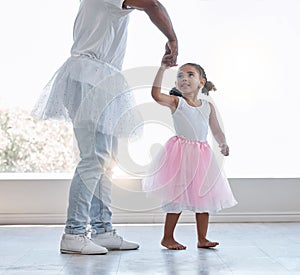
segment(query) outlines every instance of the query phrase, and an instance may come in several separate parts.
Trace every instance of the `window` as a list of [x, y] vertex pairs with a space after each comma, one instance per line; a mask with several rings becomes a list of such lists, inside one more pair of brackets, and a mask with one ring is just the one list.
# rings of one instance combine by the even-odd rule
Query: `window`
[[62, 122], [44, 121], [34, 121], [29, 115], [33, 105], [42, 89], [67, 56], [72, 40], [72, 23], [79, 4], [74, 1], [39, 1], [35, 0], [23, 1], [18, 0], [8, 2], [3, 5], [0, 12], [0, 26], [3, 39], [1, 46], [2, 57], [0, 67], [2, 87], [0, 97], [0, 172], [67, 172], [73, 170], [74, 162], [72, 146], [72, 132], [70, 126]]
[[[296, 119], [300, 117], [300, 94], [298, 86], [298, 72], [300, 40], [300, 19], [298, 15], [300, 4], [298, 0], [278, 1], [264, 0], [225, 1], [221, 0], [209, 1], [190, 0], [185, 6], [173, 1], [162, 1], [171, 16], [179, 41], [179, 52], [178, 63], [195, 62], [203, 66], [206, 71], [209, 80], [213, 81], [218, 90], [211, 95], [221, 115], [231, 153], [224, 163], [227, 177], [300, 177], [299, 160], [300, 150], [298, 145], [300, 138], [300, 131], [296, 124]], [[0, 121], [1, 127], [0, 138], [0, 172], [71, 172], [75, 165], [71, 126], [58, 121], [34, 122], [28, 115], [42, 88], [68, 56], [72, 42], [72, 29], [79, 2], [71, 0], [17, 1], [5, 1], [0, 11], [0, 29], [5, 42], [0, 47], [2, 54], [0, 65], [2, 84], [0, 96]], [[133, 11], [129, 27], [128, 48], [123, 67], [125, 71], [133, 68], [138, 69], [145, 66], [158, 66], [163, 53], [165, 38], [148, 19], [143, 12]], [[134, 142], [128, 145], [132, 160], [142, 167], [149, 162], [150, 143], [162, 143], [174, 132], [159, 122], [147, 118], [146, 125], [147, 139]], [[143, 88], [133, 87], [142, 102], [151, 102], [149, 82]], [[9, 158], [10, 168], [4, 164]], [[53, 165], [49, 164], [43, 160], [50, 161]]]

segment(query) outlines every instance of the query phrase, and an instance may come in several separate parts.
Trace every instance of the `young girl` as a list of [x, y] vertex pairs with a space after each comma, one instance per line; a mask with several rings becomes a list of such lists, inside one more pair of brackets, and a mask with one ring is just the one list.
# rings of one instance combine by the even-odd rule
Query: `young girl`
[[228, 182], [222, 173], [211, 149], [207, 142], [208, 126], [219, 145], [221, 152], [224, 156], [229, 156], [229, 148], [226, 142], [225, 136], [219, 125], [213, 104], [197, 97], [200, 90], [208, 96], [209, 90], [216, 90], [214, 85], [207, 80], [204, 69], [199, 64], [187, 63], [180, 67], [177, 76], [176, 88], [180, 93], [176, 96], [161, 93], [161, 85], [164, 73], [168, 66], [163, 62], [158, 71], [152, 89], [152, 96], [157, 103], [170, 108], [176, 133], [166, 144], [163, 151], [159, 154], [151, 170], [151, 174], [143, 179], [143, 187], [145, 191], [162, 195], [162, 209], [167, 212], [165, 221], [164, 234], [161, 244], [169, 249], [181, 250], [187, 248], [175, 240], [173, 235], [175, 227], [182, 211], [189, 210], [195, 212], [198, 237], [198, 248], [208, 248], [217, 246], [219, 242], [211, 242], [206, 237], [208, 227], [209, 213], [215, 213], [225, 208], [232, 207], [237, 203], [232, 193]]

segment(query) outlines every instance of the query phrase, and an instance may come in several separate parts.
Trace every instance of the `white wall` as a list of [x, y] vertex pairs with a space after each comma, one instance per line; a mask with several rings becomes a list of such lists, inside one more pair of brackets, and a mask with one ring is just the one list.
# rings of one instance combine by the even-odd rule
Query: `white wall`
[[[219, 214], [211, 217], [211, 222], [300, 222], [300, 203], [299, 199], [300, 189], [300, 178], [287, 178], [283, 179], [273, 178], [260, 178], [247, 179], [235, 178], [229, 180], [234, 193], [239, 203], [236, 207], [223, 211]], [[0, 179], [0, 224], [63, 224], [65, 221], [68, 196], [68, 192], [70, 179]], [[163, 213], [159, 210], [157, 201], [146, 199], [143, 193], [139, 192], [140, 185], [138, 179], [115, 179], [112, 192], [113, 223], [151, 223], [162, 222], [164, 217]], [[186, 211], [181, 218], [180, 222], [193, 222], [193, 214]]]

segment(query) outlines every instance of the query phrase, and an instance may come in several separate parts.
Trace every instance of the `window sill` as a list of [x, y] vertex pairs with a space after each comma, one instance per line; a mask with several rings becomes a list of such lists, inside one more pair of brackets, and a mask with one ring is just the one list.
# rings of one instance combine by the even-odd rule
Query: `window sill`
[[[29, 181], [38, 180], [71, 180], [73, 176], [73, 173], [0, 173], [0, 181], [3, 180], [7, 181], [12, 180], [25, 180], [23, 181], [31, 180]], [[125, 179], [134, 179], [132, 180], [140, 179], [139, 177], [135, 177], [126, 175], [117, 175], [112, 178], [116, 180]]]

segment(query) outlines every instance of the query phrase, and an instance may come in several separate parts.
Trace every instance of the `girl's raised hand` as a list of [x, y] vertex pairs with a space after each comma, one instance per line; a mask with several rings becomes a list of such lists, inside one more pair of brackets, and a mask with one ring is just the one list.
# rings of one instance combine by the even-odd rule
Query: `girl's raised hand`
[[164, 60], [162, 60], [161, 64], [160, 68], [161, 66], [161, 69], [165, 70], [170, 68], [170, 65], [169, 64], [164, 62]]

